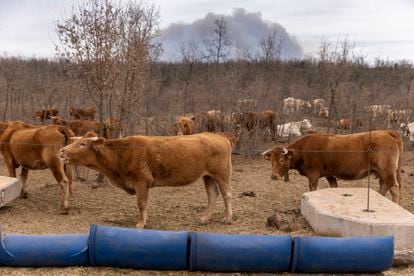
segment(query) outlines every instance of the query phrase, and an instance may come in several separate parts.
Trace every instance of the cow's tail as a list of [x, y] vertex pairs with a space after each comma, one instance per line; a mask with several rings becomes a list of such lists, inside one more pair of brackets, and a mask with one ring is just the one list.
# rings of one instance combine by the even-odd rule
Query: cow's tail
[[402, 193], [401, 189], [402, 185], [401, 168], [403, 160], [403, 143], [401, 138], [399, 134], [397, 132], [398, 136], [398, 140], [397, 138], [399, 150], [399, 156], [397, 170], [397, 180], [399, 184], [399, 205], [401, 205], [401, 201]]
[[392, 130], [388, 130], [389, 135], [391, 135], [397, 142], [399, 150], [398, 162], [397, 169], [397, 179], [399, 186], [399, 203], [401, 206], [401, 200], [402, 194], [401, 190], [402, 186], [402, 179], [401, 174], [402, 168], [401, 170], [403, 159], [403, 143], [402, 139], [400, 135], [397, 131]]
[[70, 138], [74, 136], [75, 135], [73, 131], [70, 129], [64, 126], [60, 126], [62, 127], [59, 127], [59, 132], [64, 135], [65, 139], [65, 143], [63, 144], [68, 145]]

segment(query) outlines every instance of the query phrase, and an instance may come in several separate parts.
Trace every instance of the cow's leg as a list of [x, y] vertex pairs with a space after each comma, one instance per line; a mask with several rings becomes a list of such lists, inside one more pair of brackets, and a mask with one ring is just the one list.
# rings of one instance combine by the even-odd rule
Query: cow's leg
[[380, 185], [379, 191], [381, 195], [385, 196], [388, 191], [389, 190], [387, 186], [384, 182], [382, 178], [380, 176], [379, 181], [379, 187]]
[[69, 209], [69, 186], [68, 179], [66, 176], [63, 164], [58, 160], [47, 160], [47, 164], [55, 178], [61, 188], [62, 192], [61, 200], [59, 208], [60, 210], [60, 214], [67, 214]]
[[217, 188], [217, 183], [209, 176], [204, 176], [203, 178], [208, 198], [208, 204], [206, 214], [201, 218], [201, 222], [202, 224], [206, 224], [210, 221], [212, 212], [214, 209], [219, 192]]
[[149, 190], [148, 186], [144, 183], [139, 183], [135, 185], [135, 189], [137, 198], [137, 203], [139, 211], [139, 217], [138, 222], [136, 226], [138, 228], [144, 228], [147, 218], [147, 210], [148, 196]]
[[398, 204], [400, 203], [400, 202], [399, 183], [398, 183], [396, 175], [387, 175], [383, 178], [385, 183], [385, 184], [390, 191], [391, 193], [393, 203], [394, 202]]
[[29, 170], [23, 167], [22, 166], [20, 177], [21, 177], [22, 187], [21, 194], [21, 198], [27, 198], [27, 184], [28, 174]]
[[225, 207], [225, 212], [224, 223], [229, 224], [231, 223], [232, 217], [232, 195], [231, 190], [232, 192], [231, 181], [231, 177], [229, 176], [224, 178], [220, 176], [216, 177], [213, 177], [216, 181], [218, 185], [219, 189], [224, 201]]
[[315, 174], [308, 174], [307, 177], [308, 175], [309, 187], [310, 191], [313, 191], [317, 190], [319, 175]]
[[15, 171], [18, 166], [14, 160], [13, 156], [10, 153], [6, 152], [2, 152], [3, 154], [4, 160], [10, 177], [16, 178], [16, 171]]
[[329, 185], [331, 188], [335, 188], [338, 187], [337, 181], [335, 177], [329, 176], [327, 178], [326, 176], [327, 182], [328, 180]]
[[73, 169], [71, 165], [66, 164], [65, 166], [64, 164], [65, 173], [68, 180], [69, 195], [72, 197], [74, 193], [73, 192]]

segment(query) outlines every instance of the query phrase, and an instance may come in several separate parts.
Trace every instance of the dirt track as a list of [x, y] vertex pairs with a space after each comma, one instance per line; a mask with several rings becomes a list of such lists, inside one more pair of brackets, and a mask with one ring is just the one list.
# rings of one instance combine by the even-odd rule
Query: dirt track
[[[199, 224], [199, 219], [206, 207], [207, 197], [201, 181], [185, 187], [173, 188], [153, 188], [150, 193], [147, 228], [163, 230], [184, 230], [229, 233], [254, 233], [279, 235], [287, 233], [266, 226], [266, 219], [276, 212], [286, 219], [295, 223], [299, 228], [289, 234], [296, 235], [310, 235], [314, 234], [299, 212], [301, 194], [308, 191], [307, 180], [292, 170], [289, 183], [271, 181], [270, 176], [270, 164], [261, 158], [249, 159], [233, 155], [233, 205], [234, 219], [232, 225], [224, 225], [222, 221], [224, 208], [220, 197], [211, 223], [204, 226]], [[91, 182], [75, 182], [75, 197], [70, 202], [71, 208], [68, 215], [58, 215], [58, 206], [60, 191], [50, 172], [51, 171], [30, 171], [29, 176], [28, 199], [19, 199], [0, 209], [0, 221], [3, 233], [28, 233], [32, 234], [49, 233], [88, 233], [90, 223], [127, 227], [135, 227], [137, 220], [136, 198], [107, 183], [96, 189], [90, 189]], [[50, 268], [28, 269], [0, 268], [0, 275], [48, 275], [120, 274], [157, 275], [161, 272], [138, 271], [112, 268]], [[403, 189], [402, 206], [411, 212], [414, 212], [414, 152], [406, 150], [404, 158]], [[388, 270], [385, 275], [414, 275], [414, 268]], [[366, 179], [362, 181], [347, 182], [339, 181], [339, 186], [366, 186]], [[1, 175], [7, 175], [5, 165], [1, 161], [0, 170]], [[326, 180], [320, 180], [319, 189], [328, 187]], [[254, 192], [255, 196], [242, 196], [242, 192]], [[87, 179], [93, 180], [96, 174], [90, 171]], [[182, 275], [188, 272], [170, 272], [171, 275]], [[374, 189], [378, 189], [378, 182], [374, 180]]]

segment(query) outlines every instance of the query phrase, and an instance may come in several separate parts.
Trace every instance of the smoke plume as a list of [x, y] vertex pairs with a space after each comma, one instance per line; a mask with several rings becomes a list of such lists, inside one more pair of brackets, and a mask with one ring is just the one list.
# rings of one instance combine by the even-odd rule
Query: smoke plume
[[299, 58], [303, 56], [302, 50], [296, 39], [288, 34], [284, 27], [277, 23], [264, 20], [260, 12], [254, 13], [250, 13], [241, 8], [234, 9], [233, 15], [221, 15], [212, 13], [208, 13], [204, 18], [197, 20], [190, 24], [184, 23], [175, 23], [171, 24], [166, 28], [161, 30], [161, 34], [159, 38], [163, 46], [163, 52], [161, 56], [161, 60], [168, 61], [177, 61], [182, 58], [181, 49], [183, 47], [195, 49], [200, 53], [205, 52], [205, 41], [213, 36], [214, 30], [214, 21], [223, 18], [226, 24], [227, 29], [227, 33], [231, 42], [231, 46], [228, 58], [241, 58], [248, 52], [250, 57], [255, 57], [263, 53], [260, 42], [273, 35], [281, 47], [280, 58], [284, 59]]

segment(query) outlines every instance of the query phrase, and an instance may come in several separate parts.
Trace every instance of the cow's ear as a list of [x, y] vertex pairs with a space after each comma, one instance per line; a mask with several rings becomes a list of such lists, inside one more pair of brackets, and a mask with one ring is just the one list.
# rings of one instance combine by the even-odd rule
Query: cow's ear
[[295, 152], [291, 149], [289, 149], [286, 155], [287, 158], [290, 159], [291, 159], [294, 153]]

